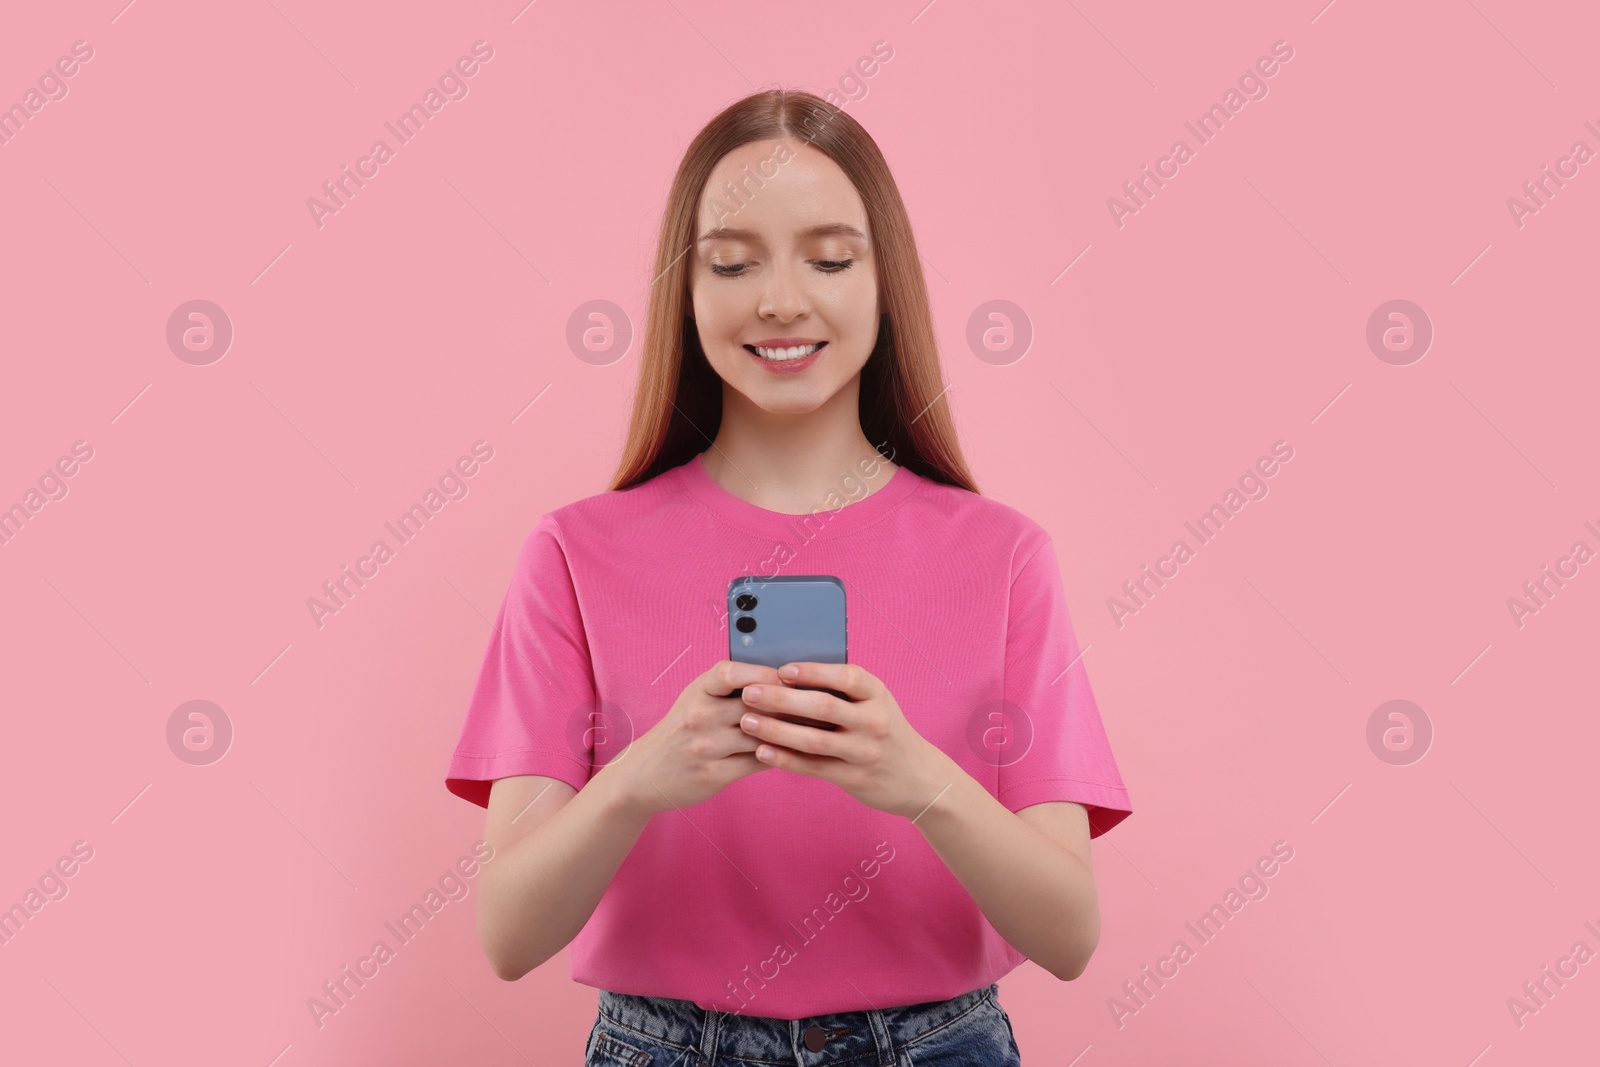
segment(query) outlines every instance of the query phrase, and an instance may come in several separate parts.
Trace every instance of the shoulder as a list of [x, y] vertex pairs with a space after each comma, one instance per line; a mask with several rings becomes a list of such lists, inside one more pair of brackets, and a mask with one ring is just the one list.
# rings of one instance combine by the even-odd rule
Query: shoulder
[[563, 552], [602, 551], [622, 543], [636, 541], [685, 506], [687, 499], [680, 489], [681, 469], [674, 468], [644, 482], [623, 490], [611, 490], [584, 497], [554, 509], [542, 515], [529, 535], [529, 541], [544, 537], [559, 545]]
[[1050, 543], [1050, 535], [1044, 527], [1019, 509], [999, 500], [950, 484], [923, 479], [923, 484], [908, 504], [923, 528], [943, 532], [964, 546], [970, 546], [986, 552], [1005, 552], [1010, 555], [1013, 575], [1040, 549]]

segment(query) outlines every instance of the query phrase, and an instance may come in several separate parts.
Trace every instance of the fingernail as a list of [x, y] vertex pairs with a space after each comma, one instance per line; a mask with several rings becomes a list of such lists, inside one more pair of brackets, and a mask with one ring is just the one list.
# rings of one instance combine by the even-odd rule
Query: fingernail
[[792, 665], [787, 665], [780, 670], [780, 676], [786, 678], [792, 679], [798, 676], [799, 672], [798, 666]]
[[760, 686], [748, 686], [744, 688], [744, 696], [746, 700], [753, 701], [757, 700], [761, 697], [762, 691]]
[[754, 730], [758, 728], [760, 723], [759, 718], [753, 715], [744, 715], [741, 721], [743, 726], [748, 730]]

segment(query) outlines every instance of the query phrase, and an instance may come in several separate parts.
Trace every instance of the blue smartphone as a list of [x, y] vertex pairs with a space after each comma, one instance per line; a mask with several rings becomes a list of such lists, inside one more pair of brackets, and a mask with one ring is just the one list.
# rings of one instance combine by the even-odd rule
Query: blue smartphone
[[[837, 577], [824, 575], [795, 575], [766, 578], [746, 576], [731, 580], [728, 589], [729, 660], [778, 667], [791, 662], [847, 663], [848, 626], [844, 583]], [[782, 720], [835, 731], [838, 725], [791, 714], [777, 714]], [[821, 691], [848, 701], [846, 694], [825, 688]], [[742, 686], [729, 695], [742, 696]]]

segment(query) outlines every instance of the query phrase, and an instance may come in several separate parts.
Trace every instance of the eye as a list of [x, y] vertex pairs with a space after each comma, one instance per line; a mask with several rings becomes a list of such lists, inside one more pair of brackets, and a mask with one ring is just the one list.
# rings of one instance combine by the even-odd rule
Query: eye
[[[747, 263], [735, 264], [709, 264], [709, 269], [713, 274], [724, 277], [740, 277], [746, 272], [743, 268], [748, 267]], [[852, 267], [855, 261], [851, 260], [836, 261], [822, 260], [813, 261], [822, 273], [829, 274], [837, 274]]]

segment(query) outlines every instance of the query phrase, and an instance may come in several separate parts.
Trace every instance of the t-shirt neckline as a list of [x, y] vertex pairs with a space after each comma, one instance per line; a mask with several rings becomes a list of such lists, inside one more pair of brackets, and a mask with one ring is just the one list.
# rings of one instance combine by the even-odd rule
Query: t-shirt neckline
[[[898, 466], [887, 482], [868, 496], [851, 502], [847, 485], [841, 480], [832, 493], [819, 500], [814, 513], [790, 514], [766, 509], [740, 498], [716, 482], [703, 464], [703, 453], [697, 453], [681, 467], [685, 484], [709, 510], [735, 527], [760, 536], [802, 535], [808, 539], [835, 536], [855, 530], [883, 516], [917, 491], [925, 480], [904, 466]], [[843, 505], [829, 509], [834, 501], [844, 501]]]

